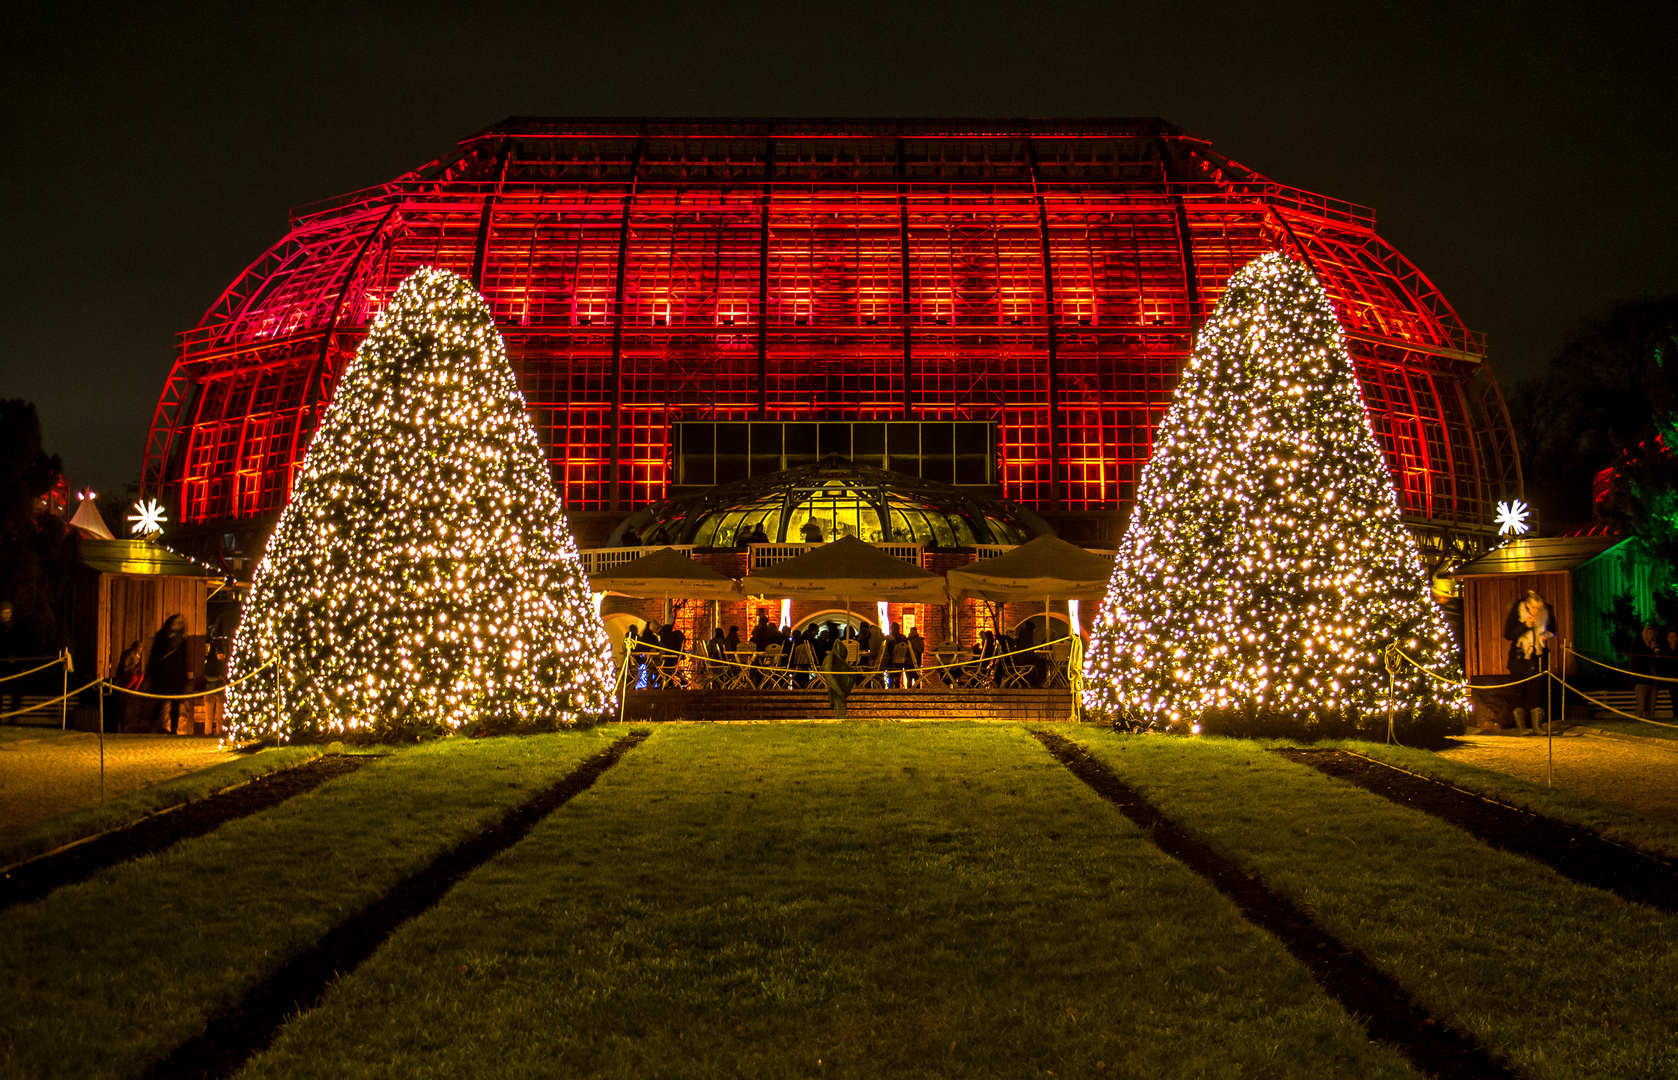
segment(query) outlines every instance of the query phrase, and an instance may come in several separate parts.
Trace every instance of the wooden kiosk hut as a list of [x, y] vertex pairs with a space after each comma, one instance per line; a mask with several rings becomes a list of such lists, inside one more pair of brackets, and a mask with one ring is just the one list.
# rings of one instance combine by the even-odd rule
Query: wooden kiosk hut
[[[1510, 707], [1498, 687], [1509, 678], [1507, 667], [1508, 642], [1503, 633], [1509, 608], [1529, 590], [1536, 591], [1552, 608], [1555, 634], [1560, 641], [1575, 641], [1578, 606], [1576, 577], [1581, 568], [1622, 541], [1618, 536], [1597, 536], [1515, 539], [1451, 572], [1462, 583], [1464, 669], [1470, 683], [1476, 723], [1483, 729], [1500, 728], [1508, 723]], [[1565, 673], [1571, 678], [1577, 663], [1570, 658]]]
[[[80, 561], [72, 582], [70, 603], [72, 654], [78, 676], [114, 678], [124, 649], [137, 642], [143, 660], [153, 638], [168, 617], [178, 613], [185, 621], [192, 690], [204, 689], [208, 598], [223, 587], [221, 575], [211, 567], [148, 540], [83, 538], [80, 543]], [[182, 712], [182, 733], [214, 733], [220, 725], [220, 698], [216, 697], [190, 702]], [[77, 709], [77, 727], [95, 726], [96, 709], [90, 705]], [[115, 730], [116, 722], [109, 712], [122, 713], [121, 697], [114, 697], [108, 704], [107, 730]]]

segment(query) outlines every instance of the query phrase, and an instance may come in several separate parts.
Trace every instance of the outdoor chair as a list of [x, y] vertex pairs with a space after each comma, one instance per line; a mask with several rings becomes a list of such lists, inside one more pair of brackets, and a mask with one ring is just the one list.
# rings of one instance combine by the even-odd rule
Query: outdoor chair
[[753, 668], [749, 666], [756, 662], [756, 646], [745, 645], [740, 649], [735, 651], [730, 658], [735, 662], [724, 667], [725, 677], [724, 687], [728, 689], [750, 689], [754, 685], [752, 679]]
[[887, 672], [882, 668], [868, 666], [868, 659], [864, 658], [862, 662], [856, 667], [857, 679], [853, 689], [885, 688], [885, 678]]
[[690, 687], [694, 689], [709, 689], [716, 675], [717, 669], [710, 661], [708, 653], [703, 645], [691, 655], [690, 661], [692, 674]]
[[754, 664], [758, 687], [762, 689], [787, 689], [790, 684], [790, 673], [782, 664], [782, 647], [778, 644], [770, 644], [759, 655]]
[[1069, 667], [1071, 648], [1071, 641], [1063, 641], [1053, 645], [1048, 675], [1045, 681], [1046, 688], [1064, 689], [1070, 688]]

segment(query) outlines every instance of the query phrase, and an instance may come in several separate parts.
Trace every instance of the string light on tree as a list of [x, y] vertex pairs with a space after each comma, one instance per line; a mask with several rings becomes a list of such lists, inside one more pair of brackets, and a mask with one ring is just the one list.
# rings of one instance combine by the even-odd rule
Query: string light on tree
[[1520, 535], [1528, 532], [1529, 507], [1522, 501], [1517, 500], [1510, 502], [1498, 502], [1496, 520], [1499, 527], [1499, 535]]
[[229, 687], [227, 706], [230, 732], [236, 740], [423, 726], [457, 728], [482, 721], [572, 720], [613, 707], [612, 671], [605, 633], [537, 439], [488, 307], [469, 283], [450, 272], [425, 268], [405, 280], [349, 364], [303, 462], [293, 492], [256, 574], [230, 660], [230, 681], [271, 662], [278, 668]]
[[1379, 716], [1383, 725], [1387, 708], [1457, 712], [1467, 703], [1413, 667], [1397, 678], [1395, 695], [1377, 658], [1382, 646], [1395, 639], [1422, 664], [1444, 673], [1455, 666], [1449, 630], [1432, 602], [1414, 538], [1401, 522], [1399, 504], [1328, 295], [1309, 269], [1276, 252], [1251, 262], [1230, 279], [1224, 298], [1199, 335], [1142, 477], [1106, 599], [1094, 620], [1085, 671], [1084, 705], [1099, 717], [1126, 715], [1182, 727], [1220, 718], [1262, 716], [1304, 725]]

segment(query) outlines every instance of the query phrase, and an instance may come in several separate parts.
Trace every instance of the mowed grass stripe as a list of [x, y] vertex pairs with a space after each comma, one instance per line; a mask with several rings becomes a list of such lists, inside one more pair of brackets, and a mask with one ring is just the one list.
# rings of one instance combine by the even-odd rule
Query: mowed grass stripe
[[0, 983], [10, 988], [5, 1009], [0, 1009], [0, 1074], [9, 1077], [133, 1077], [204, 1028], [208, 1019], [435, 856], [488, 825], [610, 743], [616, 732], [598, 731], [514, 739], [450, 740], [403, 751], [289, 801], [151, 857], [120, 865], [33, 903], [0, 912]]
[[1417, 1074], [1321, 993], [1304, 969], [1200, 879], [1160, 853], [1136, 828], [1048, 757], [1023, 729], [1006, 725], [666, 726], [598, 783], [398, 932], [356, 973], [334, 985], [319, 1008], [292, 1022], [241, 1077], [860, 1076], [1117, 1075], [1131, 1077], [1413, 1077]]
[[238, 818], [267, 810], [339, 776], [355, 771], [373, 758], [367, 755], [330, 754], [317, 756], [285, 770], [265, 774], [239, 786], [190, 801], [16, 867], [0, 880], [0, 909], [37, 900], [59, 888], [80, 881], [121, 862], [156, 854], [178, 843], [208, 833]]
[[1532, 1078], [1652, 1078], [1678, 1076], [1678, 1045], [1671, 1036], [1678, 1012], [1678, 924], [1672, 917], [1568, 881], [1542, 865], [1486, 846], [1457, 828], [1267, 752], [1260, 744], [1228, 740], [1178, 740], [1080, 732], [1079, 740], [1170, 817], [1302, 908], [1335, 937], [1364, 953], [1439, 1021], [1458, 1026]]
[[1493, 1080], [1509, 1076], [1509, 1071], [1470, 1038], [1425, 1014], [1397, 985], [1357, 951], [1336, 940], [1299, 908], [1174, 822], [1087, 751], [1055, 732], [1038, 730], [1035, 735], [1062, 764], [1146, 831], [1157, 846], [1202, 876], [1233, 901], [1250, 921], [1274, 935], [1344, 1008], [1361, 1018], [1372, 1036], [1401, 1050], [1418, 1068], [1431, 1075], [1472, 1080]]

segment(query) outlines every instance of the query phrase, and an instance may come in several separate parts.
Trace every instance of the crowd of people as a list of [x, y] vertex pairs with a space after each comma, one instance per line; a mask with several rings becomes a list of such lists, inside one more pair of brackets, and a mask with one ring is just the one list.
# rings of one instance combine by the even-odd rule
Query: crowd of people
[[[714, 629], [712, 636], [687, 649], [686, 636], [679, 629], [650, 620], [645, 628], [627, 630], [619, 663], [629, 656], [629, 686], [636, 688], [779, 687], [797, 689], [821, 689], [820, 673], [836, 649], [849, 668], [866, 678], [876, 672], [879, 684], [888, 689], [915, 689], [924, 683], [928, 652], [937, 652], [913, 625], [906, 631], [895, 621], [886, 629], [863, 621], [858, 627], [836, 622], [811, 623], [799, 630], [774, 624], [762, 614], [748, 636], [742, 638], [738, 625]], [[1021, 626], [1016, 637], [985, 630], [957, 664], [939, 671], [944, 684], [958, 687], [1042, 687], [1048, 685], [1054, 659], [1047, 651], [1036, 649], [1034, 628], [1028, 623]]]

